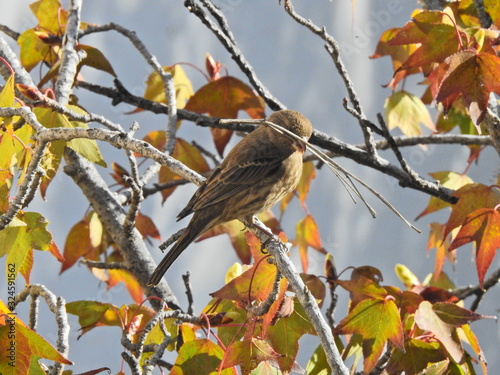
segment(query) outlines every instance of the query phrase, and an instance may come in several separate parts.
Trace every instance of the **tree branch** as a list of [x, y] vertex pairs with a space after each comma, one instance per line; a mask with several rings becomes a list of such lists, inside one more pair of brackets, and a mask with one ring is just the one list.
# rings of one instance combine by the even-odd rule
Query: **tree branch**
[[286, 108], [281, 102], [271, 94], [258, 78], [250, 64], [241, 52], [232, 34], [227, 27], [227, 21], [224, 16], [213, 4], [210, 0], [201, 0], [201, 2], [217, 20], [220, 27], [211, 20], [203, 9], [193, 0], [187, 0], [183, 3], [189, 11], [197, 16], [200, 20], [219, 40], [229, 53], [240, 69], [247, 77], [252, 85], [259, 95], [263, 97], [267, 105], [274, 111]]

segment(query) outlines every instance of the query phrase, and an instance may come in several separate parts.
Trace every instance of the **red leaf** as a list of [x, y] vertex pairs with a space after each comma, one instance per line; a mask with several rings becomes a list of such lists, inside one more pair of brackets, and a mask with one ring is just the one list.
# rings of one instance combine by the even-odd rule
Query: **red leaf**
[[485, 275], [492, 262], [497, 250], [500, 246], [500, 213], [494, 209], [488, 208], [482, 208], [474, 211], [467, 216], [459, 232], [453, 241], [450, 246], [450, 250], [455, 249], [468, 243], [474, 241], [476, 242], [476, 264], [480, 285], [482, 286]]
[[473, 50], [466, 50], [452, 55], [444, 61], [446, 72], [442, 78], [438, 91], [435, 96], [436, 102], [441, 102], [450, 97], [454, 97], [458, 94], [462, 95], [469, 110], [470, 115], [476, 126], [483, 120], [486, 113], [489, 98], [491, 91], [500, 95], [500, 58], [490, 53], [481, 52], [477, 52]]

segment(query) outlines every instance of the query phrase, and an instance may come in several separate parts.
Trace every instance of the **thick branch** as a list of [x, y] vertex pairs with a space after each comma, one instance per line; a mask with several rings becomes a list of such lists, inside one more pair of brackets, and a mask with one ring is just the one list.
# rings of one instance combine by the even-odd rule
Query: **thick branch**
[[[144, 242], [141, 234], [135, 228], [127, 237], [123, 232], [123, 225], [126, 214], [120, 203], [116, 200], [113, 192], [109, 190], [108, 186], [89, 161], [78, 156], [75, 152], [68, 150], [66, 156], [69, 165], [64, 168], [64, 172], [70, 176], [79, 187], [98, 215], [104, 226], [123, 254], [126, 264], [131, 273], [136, 277], [148, 296], [158, 296], [174, 308], [178, 308], [178, 302], [165, 281], [161, 282], [156, 288], [147, 287], [149, 276], [154, 270], [156, 266]], [[155, 300], [150, 301], [156, 309], [161, 309], [164, 305]]]

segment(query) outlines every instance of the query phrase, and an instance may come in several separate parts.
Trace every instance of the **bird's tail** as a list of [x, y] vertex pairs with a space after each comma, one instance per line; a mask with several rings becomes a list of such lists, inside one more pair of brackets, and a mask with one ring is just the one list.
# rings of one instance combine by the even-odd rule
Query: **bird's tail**
[[173, 263], [180, 255], [193, 241], [207, 230], [219, 223], [220, 212], [216, 209], [223, 209], [223, 206], [208, 210], [203, 210], [195, 213], [187, 227], [170, 251], [166, 254], [151, 276], [148, 283], [149, 286], [156, 286]]
[[163, 276], [167, 271], [173, 263], [188, 246], [192, 242], [197, 238], [200, 233], [196, 231], [194, 231], [188, 226], [181, 235], [177, 241], [174, 246], [164, 257], [155, 270], [152, 274], [148, 282], [148, 286], [156, 286], [160, 281]]

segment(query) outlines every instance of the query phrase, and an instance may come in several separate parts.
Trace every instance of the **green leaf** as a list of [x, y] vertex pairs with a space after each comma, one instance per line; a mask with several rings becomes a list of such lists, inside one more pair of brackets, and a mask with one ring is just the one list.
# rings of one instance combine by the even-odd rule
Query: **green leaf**
[[[31, 253], [34, 249], [43, 251], [50, 250], [52, 246], [55, 246], [51, 234], [47, 229], [48, 222], [41, 214], [32, 212], [20, 212], [16, 217], [20, 220], [10, 224], [0, 232], [0, 242], [3, 248], [8, 250], [6, 263], [15, 264], [17, 272], [22, 272], [25, 277], [29, 279], [29, 275], [31, 268], [27, 262], [30, 262]], [[28, 266], [25, 273], [22, 268]], [[24, 224], [20, 226], [19, 221]]]
[[306, 367], [306, 375], [328, 375], [332, 372], [327, 361], [325, 353], [323, 348], [320, 344], [311, 357]]
[[224, 356], [224, 352], [222, 348], [211, 341], [207, 339], [198, 339], [187, 342], [181, 346], [177, 359], [169, 375], [209, 374], [236, 375], [237, 373], [234, 368], [225, 369], [219, 372], [217, 370]]

